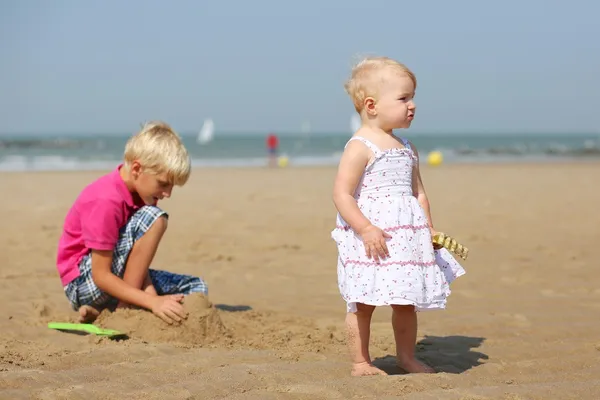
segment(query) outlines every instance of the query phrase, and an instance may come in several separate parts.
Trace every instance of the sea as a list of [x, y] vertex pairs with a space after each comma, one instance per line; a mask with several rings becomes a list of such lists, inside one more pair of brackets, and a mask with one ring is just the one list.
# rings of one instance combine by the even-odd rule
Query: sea
[[[545, 162], [600, 160], [600, 134], [489, 134], [446, 134], [410, 134], [404, 135], [416, 145], [423, 161], [430, 152], [437, 151], [442, 153], [444, 163], [498, 163]], [[29, 171], [104, 170], [112, 168], [122, 159], [124, 146], [130, 134], [114, 134], [16, 135], [2, 134], [0, 138], [0, 171]], [[192, 159], [193, 167], [262, 167], [267, 165], [266, 134], [244, 133], [215, 133], [213, 140], [206, 143], [197, 140], [197, 134], [181, 134]], [[350, 134], [321, 133], [281, 134], [278, 156], [285, 157], [288, 166], [327, 166], [337, 164]]]

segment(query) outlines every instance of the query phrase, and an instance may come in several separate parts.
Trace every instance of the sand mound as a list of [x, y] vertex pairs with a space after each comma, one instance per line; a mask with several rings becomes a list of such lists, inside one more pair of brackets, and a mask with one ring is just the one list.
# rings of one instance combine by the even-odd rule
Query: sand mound
[[135, 309], [119, 309], [114, 312], [106, 311], [102, 313], [96, 321], [97, 325], [127, 333], [131, 337], [137, 338], [149, 342], [159, 342], [180, 343], [192, 345], [203, 345], [208, 344], [227, 336], [227, 331], [220, 318], [218, 310], [214, 308], [208, 299], [202, 295], [186, 296], [185, 307], [189, 314], [188, 319], [178, 325], [169, 325], [148, 311]]
[[309, 319], [270, 312], [244, 311], [235, 311], [231, 312], [219, 310], [202, 294], [194, 294], [186, 297], [184, 305], [189, 314], [188, 319], [178, 325], [169, 325], [145, 310], [121, 309], [114, 312], [105, 311], [99, 317], [96, 323], [100, 326], [119, 330], [126, 333], [132, 338], [153, 343], [173, 343], [193, 347], [216, 347], [266, 349], [280, 348], [289, 349], [300, 349], [317, 352], [325, 350], [333, 346], [338, 346], [344, 341], [343, 334], [334, 327], [318, 327], [315, 322]]

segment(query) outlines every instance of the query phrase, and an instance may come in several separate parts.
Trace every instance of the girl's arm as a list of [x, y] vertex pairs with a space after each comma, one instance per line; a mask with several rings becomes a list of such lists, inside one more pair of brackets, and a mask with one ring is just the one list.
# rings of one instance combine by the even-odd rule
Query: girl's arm
[[336, 207], [341, 216], [350, 226], [356, 233], [360, 234], [372, 224], [361, 212], [354, 197], [354, 193], [369, 160], [369, 152], [363, 144], [358, 141], [351, 141], [346, 147], [340, 161], [337, 174], [335, 179], [333, 191], [333, 200]]
[[419, 163], [419, 154], [416, 147], [410, 141], [409, 143], [417, 159], [417, 161], [413, 171], [412, 184], [413, 188], [413, 192], [419, 203], [423, 209], [427, 218], [430, 230], [434, 233], [435, 231], [432, 220], [429, 201], [423, 184], [420, 172]]

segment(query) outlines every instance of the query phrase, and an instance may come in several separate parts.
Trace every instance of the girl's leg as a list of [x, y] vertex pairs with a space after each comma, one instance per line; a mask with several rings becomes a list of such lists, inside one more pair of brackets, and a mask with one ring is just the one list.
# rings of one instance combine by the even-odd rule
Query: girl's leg
[[346, 318], [346, 325], [348, 337], [348, 344], [353, 363], [352, 376], [378, 375], [387, 375], [385, 372], [379, 369], [372, 364], [369, 353], [370, 328], [371, 318], [376, 306], [373, 306], [357, 303], [357, 311], [353, 313], [347, 313]]
[[392, 305], [393, 312], [392, 315], [392, 323], [396, 345], [397, 362], [399, 367], [410, 373], [432, 373], [436, 372], [432, 368], [421, 363], [415, 357], [415, 350], [417, 330], [417, 315], [413, 306]]

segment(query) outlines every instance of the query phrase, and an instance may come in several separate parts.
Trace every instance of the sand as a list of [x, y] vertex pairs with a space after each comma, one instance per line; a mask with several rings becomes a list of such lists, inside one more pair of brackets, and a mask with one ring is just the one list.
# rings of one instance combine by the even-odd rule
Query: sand
[[471, 249], [470, 257], [463, 264], [468, 273], [453, 284], [447, 310], [420, 314], [418, 356], [436, 368], [437, 375], [402, 375], [394, 366], [394, 348], [389, 307], [376, 310], [372, 330], [372, 357], [390, 376], [351, 378], [343, 333], [344, 304], [337, 290], [335, 246], [329, 235], [336, 217], [330, 194], [335, 168], [239, 169], [195, 169], [188, 185], [162, 204], [172, 217], [153, 266], [203, 276], [210, 286], [209, 299], [199, 295], [187, 297], [185, 305], [191, 316], [181, 326], [169, 326], [141, 309], [102, 314], [97, 324], [127, 332], [129, 338], [117, 340], [52, 331], [45, 326], [50, 321], [73, 321], [77, 315], [70, 310], [54, 266], [56, 245], [65, 213], [79, 190], [90, 180], [106, 171], [88, 172], [4, 173], [0, 176], [3, 209], [0, 236], [2, 251], [0, 278], [0, 399], [369, 399], [600, 399], [600, 286], [599, 261], [595, 253], [600, 235], [600, 164], [596, 163], [527, 165], [450, 165], [422, 170], [438, 229], [452, 234]]

